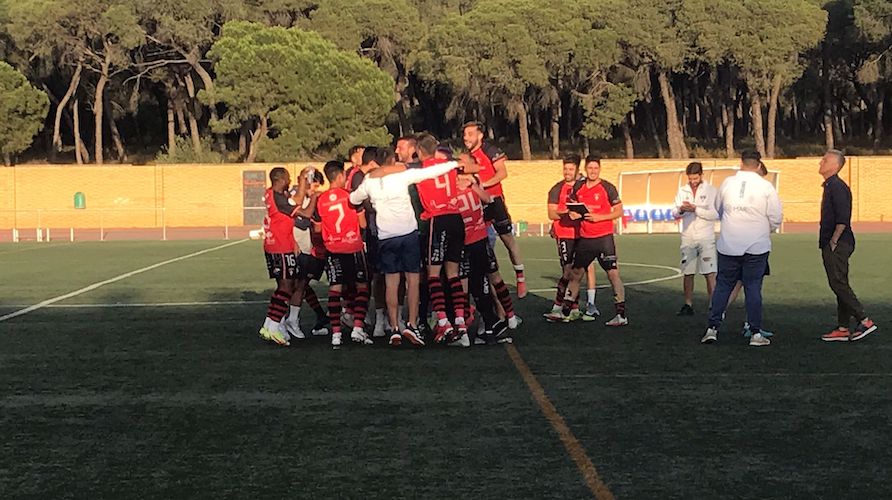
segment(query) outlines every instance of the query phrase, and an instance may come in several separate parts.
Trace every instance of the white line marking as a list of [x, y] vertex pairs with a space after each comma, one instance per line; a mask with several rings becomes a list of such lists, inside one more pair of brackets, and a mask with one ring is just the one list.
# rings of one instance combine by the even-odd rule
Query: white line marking
[[95, 283], [69, 293], [46, 300], [0, 317], [0, 322], [15, 318], [46, 307], [56, 303], [91, 291], [112, 283], [173, 263], [219, 250], [248, 241], [247, 239], [237, 241], [233, 242], [164, 261], [139, 269], [99, 282]]
[[[633, 263], [623, 262], [619, 266], [627, 266], [651, 268], [665, 270], [676, 273], [670, 276], [640, 281], [625, 283], [625, 286], [632, 286], [649, 284], [672, 280], [684, 276], [679, 268], [660, 265]], [[529, 290], [529, 293], [543, 293], [555, 291], [557, 287], [553, 287], [544, 289]], [[557, 259], [538, 259], [532, 258], [525, 260], [532, 261], [557, 262]], [[609, 288], [611, 285], [602, 284], [595, 287], [601, 289]]]
[[[233, 245], [248, 240], [242, 240], [225, 245], [157, 264], [141, 270], [135, 271], [89, 287], [64, 296], [51, 299], [35, 306], [17, 305], [0, 306], [0, 308], [26, 308], [33, 307], [37, 309], [44, 308], [54, 309], [103, 308], [151, 308], [178, 307], [250, 305], [268, 304], [268, 301], [205, 301], [183, 302], [145, 303], [106, 303], [84, 304], [55, 304], [55, 303], [115, 281], [173, 262]], [[625, 283], [625, 286], [632, 286], [650, 284], [675, 279], [682, 276], [680, 269], [667, 266], [635, 263], [622, 263], [626, 266], [642, 267], [668, 270], [677, 273], [670, 276], [634, 282]], [[540, 293], [553, 292], [555, 288], [530, 290], [530, 293]], [[539, 261], [556, 262], [556, 259], [526, 259], [532, 261]], [[15, 316], [0, 316], [0, 322]], [[327, 302], [327, 297], [319, 297], [320, 302]], [[608, 288], [610, 285], [598, 285], [598, 288]]]

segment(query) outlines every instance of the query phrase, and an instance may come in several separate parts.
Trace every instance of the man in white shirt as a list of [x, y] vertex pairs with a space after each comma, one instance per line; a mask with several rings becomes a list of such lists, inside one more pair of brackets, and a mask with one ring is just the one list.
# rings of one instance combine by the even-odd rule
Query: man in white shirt
[[418, 329], [419, 299], [419, 285], [421, 266], [421, 248], [416, 217], [409, 193], [409, 186], [427, 180], [439, 177], [454, 169], [463, 167], [465, 163], [452, 161], [421, 169], [409, 169], [395, 165], [395, 159], [391, 153], [385, 167], [371, 171], [357, 189], [350, 194], [350, 202], [356, 206], [368, 199], [375, 209], [379, 243], [377, 267], [385, 275], [387, 311], [391, 328], [390, 344], [395, 346], [401, 343], [399, 323], [399, 287], [401, 275], [405, 275], [409, 321], [401, 334], [414, 345], [425, 345]]
[[681, 244], [681, 268], [684, 275], [684, 283], [683, 287], [685, 303], [676, 315], [681, 316], [693, 316], [695, 312], [693, 306], [694, 278], [698, 272], [705, 277], [708, 296], [712, 296], [715, 287], [717, 267], [717, 259], [715, 233], [715, 224], [718, 219], [715, 203], [717, 190], [703, 179], [703, 168], [701, 162], [691, 162], [686, 169], [688, 182], [679, 189], [675, 199], [674, 217], [680, 220], [682, 229]]
[[758, 152], [743, 152], [740, 169], [737, 174], [725, 180], [717, 192], [716, 206], [721, 222], [721, 233], [717, 242], [718, 258], [718, 271], [716, 287], [712, 297], [708, 328], [701, 343], [714, 343], [731, 293], [737, 281], [742, 281], [746, 298], [747, 316], [752, 334], [749, 346], [764, 346], [770, 344], [770, 340], [761, 334], [762, 316], [761, 287], [771, 247], [770, 233], [779, 227], [783, 219], [781, 202], [773, 185], [758, 174], [762, 160]]

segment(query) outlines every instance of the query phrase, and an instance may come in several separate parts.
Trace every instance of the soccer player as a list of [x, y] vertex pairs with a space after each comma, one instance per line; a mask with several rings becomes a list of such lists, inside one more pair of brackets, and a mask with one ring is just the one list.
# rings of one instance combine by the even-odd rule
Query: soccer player
[[[483, 318], [484, 332], [482, 343], [491, 344], [507, 341], [510, 336], [509, 330], [516, 330], [520, 323], [520, 318], [516, 316], [507, 286], [499, 273], [498, 264], [493, 249], [488, 240], [484, 211], [486, 204], [492, 202], [493, 197], [483, 189], [478, 179], [471, 175], [459, 175], [458, 180], [458, 198], [465, 229], [464, 263], [469, 281], [468, 287]], [[491, 297], [493, 290], [505, 315], [505, 320], [500, 320]]]
[[[460, 166], [458, 162], [446, 162], [423, 169], [408, 169], [401, 172], [387, 173], [385, 168], [371, 171], [357, 189], [350, 194], [350, 202], [356, 205], [369, 201], [376, 211], [379, 242], [378, 262], [377, 267], [386, 277], [386, 297], [390, 328], [390, 345], [399, 346], [403, 336], [415, 345], [423, 346], [424, 342], [418, 328], [419, 276], [421, 269], [421, 247], [419, 239], [418, 228], [408, 190], [409, 186], [422, 181], [439, 177]], [[405, 328], [400, 329], [399, 293], [400, 277], [405, 275], [408, 300], [409, 320]], [[383, 160], [388, 167], [394, 164], [393, 155], [388, 155], [390, 160]]]
[[[570, 219], [567, 207], [568, 198], [579, 179], [579, 174], [581, 159], [579, 155], [571, 154], [564, 157], [562, 164], [563, 179], [557, 183], [549, 190], [548, 199], [548, 211], [549, 219], [553, 221], [550, 234], [556, 240], [559, 260], [562, 268], [562, 275], [557, 284], [557, 290], [552, 311], [543, 315], [547, 317], [561, 311], [573, 268], [573, 261], [579, 230], [579, 221]], [[594, 269], [591, 265], [587, 271], [589, 286], [589, 299], [586, 310], [581, 318], [586, 321], [590, 321], [600, 314], [594, 302]]]
[[[377, 269], [378, 239], [377, 216], [375, 207], [367, 199], [362, 203], [360, 212], [364, 214], [366, 226], [362, 232], [371, 280], [371, 287], [376, 311], [373, 334], [373, 338], [381, 338], [386, 336], [385, 327], [385, 286], [384, 277]], [[361, 164], [356, 168], [351, 169], [347, 176], [347, 190], [352, 193], [361, 185], [367, 175], [385, 163], [388, 153], [386, 149], [373, 146], [366, 146], [361, 156]], [[371, 316], [367, 316], [366, 323], [371, 327]]]
[[319, 196], [316, 206], [315, 220], [320, 227], [325, 247], [328, 253], [326, 263], [326, 272], [330, 286], [328, 308], [332, 331], [332, 346], [340, 346], [342, 342], [340, 317], [343, 291], [345, 286], [354, 285], [356, 292], [351, 340], [366, 345], [371, 345], [372, 341], [365, 332], [363, 328], [369, 300], [369, 276], [360, 231], [360, 216], [349, 201], [349, 192], [345, 189], [346, 177], [343, 163], [339, 161], [330, 161], [325, 164], [324, 173], [330, 184], [330, 188]]
[[271, 187], [265, 191], [264, 200], [267, 212], [263, 222], [264, 236], [263, 245], [270, 279], [276, 279], [277, 286], [271, 297], [266, 318], [259, 332], [261, 338], [283, 346], [289, 346], [288, 334], [282, 324], [283, 318], [289, 313], [289, 302], [294, 291], [294, 280], [297, 274], [297, 261], [295, 253], [295, 242], [292, 230], [295, 215], [302, 210], [291, 204], [289, 189], [291, 181], [289, 172], [285, 168], [276, 167], [269, 172]]
[[[430, 230], [427, 253], [428, 261], [428, 283], [430, 294], [431, 307], [437, 318], [434, 340], [439, 343], [459, 339], [468, 332], [465, 321], [465, 309], [469, 306], [467, 295], [463, 289], [459, 274], [459, 267], [462, 257], [465, 235], [464, 225], [456, 197], [457, 191], [457, 172], [452, 170], [445, 175], [417, 184], [420, 197], [424, 210], [424, 216], [430, 218]], [[438, 142], [434, 136], [423, 132], [417, 138], [417, 153], [424, 169], [446, 161], [435, 158]], [[446, 298], [444, 288], [449, 290], [454, 310], [455, 327], [450, 323], [446, 311]], [[441, 276], [441, 271], [445, 271], [447, 282], [445, 288]]]
[[742, 154], [740, 170], [733, 176], [726, 179], [718, 190], [716, 206], [721, 222], [721, 232], [717, 243], [718, 259], [717, 283], [712, 298], [707, 332], [701, 339], [701, 343], [715, 343], [731, 291], [738, 280], [743, 282], [746, 299], [747, 316], [751, 331], [750, 346], [770, 346], [770, 340], [761, 334], [762, 312], [761, 289], [771, 245], [770, 232], [780, 226], [783, 219], [782, 206], [774, 186], [758, 174], [762, 158], [758, 152], [747, 151]]
[[[859, 341], [879, 328], [865, 313], [863, 307], [850, 286], [848, 274], [849, 260], [855, 249], [855, 238], [851, 227], [852, 195], [850, 189], [838, 175], [845, 164], [845, 157], [839, 150], [829, 150], [820, 161], [819, 173], [824, 178], [819, 237], [819, 246], [829, 285], [837, 299], [838, 327], [831, 332], [822, 336], [823, 341]], [[852, 317], [858, 322], [853, 332], [849, 328]]]
[[717, 267], [717, 257], [715, 239], [715, 224], [718, 219], [718, 213], [715, 208], [717, 190], [703, 179], [703, 168], [701, 162], [691, 162], [686, 168], [687, 183], [680, 187], [676, 196], [673, 216], [681, 221], [682, 230], [681, 239], [681, 267], [684, 275], [683, 286], [685, 304], [678, 312], [677, 316], [693, 316], [695, 312], [693, 307], [694, 277], [698, 273], [704, 276], [708, 295], [711, 299], [715, 286]]
[[568, 197], [569, 219], [580, 221], [579, 239], [576, 243], [571, 274], [563, 304], [562, 311], [547, 315], [548, 321], [557, 321], [568, 322], [575, 318], [571, 317], [573, 304], [578, 298], [581, 280], [587, 269], [596, 259], [606, 272], [614, 292], [615, 317], [607, 322], [607, 326], [617, 327], [627, 325], [626, 308], [624, 286], [619, 272], [614, 237], [614, 220], [623, 216], [622, 204], [617, 189], [609, 182], [600, 178], [601, 167], [599, 156], [588, 156], [585, 163], [586, 177], [577, 181]]
[[479, 169], [472, 168], [466, 173], [478, 173], [482, 187], [493, 196], [493, 202], [487, 206], [485, 210], [487, 222], [491, 223], [508, 251], [515, 271], [518, 298], [524, 298], [527, 294], [527, 288], [524, 275], [524, 266], [519, 246], [513, 234], [513, 223], [507, 208], [501, 183], [508, 176], [506, 164], [506, 155], [497, 147], [484, 141], [484, 125], [479, 122], [471, 122], [464, 125], [463, 130], [463, 140], [466, 147], [479, 166]]
[[[322, 306], [309, 282], [321, 279], [325, 263], [325, 250], [320, 235], [313, 231], [312, 215], [306, 218], [299, 215], [294, 218], [294, 233], [296, 245], [298, 269], [294, 292], [290, 302], [290, 311], [285, 322], [286, 330], [292, 338], [303, 339], [305, 336], [299, 327], [301, 303], [305, 300], [316, 314], [317, 320], [312, 330], [314, 336], [328, 336], [328, 313]], [[295, 204], [312, 213], [315, 206], [315, 197], [324, 182], [323, 174], [314, 168], [309, 167], [300, 174], [309, 180], [311, 175], [313, 180], [306, 192], [297, 191], [294, 198]]]

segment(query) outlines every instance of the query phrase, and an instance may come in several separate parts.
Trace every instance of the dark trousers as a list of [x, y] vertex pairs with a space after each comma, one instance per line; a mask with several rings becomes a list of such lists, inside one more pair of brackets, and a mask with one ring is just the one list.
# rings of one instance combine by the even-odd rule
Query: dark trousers
[[747, 254], [740, 256], [729, 256], [718, 253], [718, 270], [716, 284], [712, 298], [709, 320], [709, 327], [718, 329], [721, 324], [723, 315], [727, 307], [730, 296], [737, 282], [742, 281], [745, 294], [747, 317], [751, 330], [754, 334], [761, 332], [762, 310], [762, 300], [761, 289], [769, 254], [767, 253], [757, 255]]
[[840, 242], [835, 250], [831, 250], [829, 244], [822, 249], [822, 259], [830, 287], [837, 299], [838, 326], [848, 328], [851, 318], [853, 317], [859, 322], [866, 318], [863, 308], [849, 284], [848, 274], [849, 270], [849, 260], [854, 251], [852, 246], [844, 242]]

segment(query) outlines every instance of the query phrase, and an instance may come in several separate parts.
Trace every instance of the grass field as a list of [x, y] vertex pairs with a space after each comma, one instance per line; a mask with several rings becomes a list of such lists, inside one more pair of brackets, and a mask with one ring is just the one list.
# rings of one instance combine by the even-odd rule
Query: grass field
[[[325, 339], [312, 339], [283, 350], [257, 338], [270, 287], [258, 242], [243, 242], [134, 275], [0, 323], [0, 498], [19, 498], [582, 498], [592, 496], [579, 470], [535, 400], [504, 347], [417, 350], [351, 346], [333, 352]], [[776, 332], [772, 347], [750, 349], [740, 335], [743, 304], [735, 305], [715, 346], [699, 346], [705, 318], [676, 318], [681, 284], [677, 278], [628, 287], [629, 327], [610, 331], [602, 323], [550, 325], [541, 320], [553, 294], [539, 292], [517, 303], [525, 322], [514, 345], [616, 498], [889, 498], [892, 481], [892, 344], [886, 339], [892, 324], [889, 253], [892, 235], [861, 235], [852, 268], [853, 286], [882, 330], [859, 344], [823, 344], [818, 337], [834, 325], [835, 303], [826, 283], [813, 235], [777, 236], [765, 293], [766, 328]], [[222, 245], [220, 241], [18, 245], [0, 245], [0, 315], [166, 260]], [[620, 262], [677, 267], [677, 236], [629, 236], [619, 238]], [[531, 289], [550, 288], [558, 272], [550, 240], [522, 239]], [[650, 281], [675, 275], [671, 269], [627, 265], [622, 268], [626, 282]], [[610, 293], [605, 289], [597, 299], [603, 312], [612, 312]], [[697, 281], [700, 314], [704, 309], [703, 281]], [[190, 305], [144, 306], [163, 303], [203, 303]], [[105, 307], [112, 304], [144, 304], [138, 307]]]

